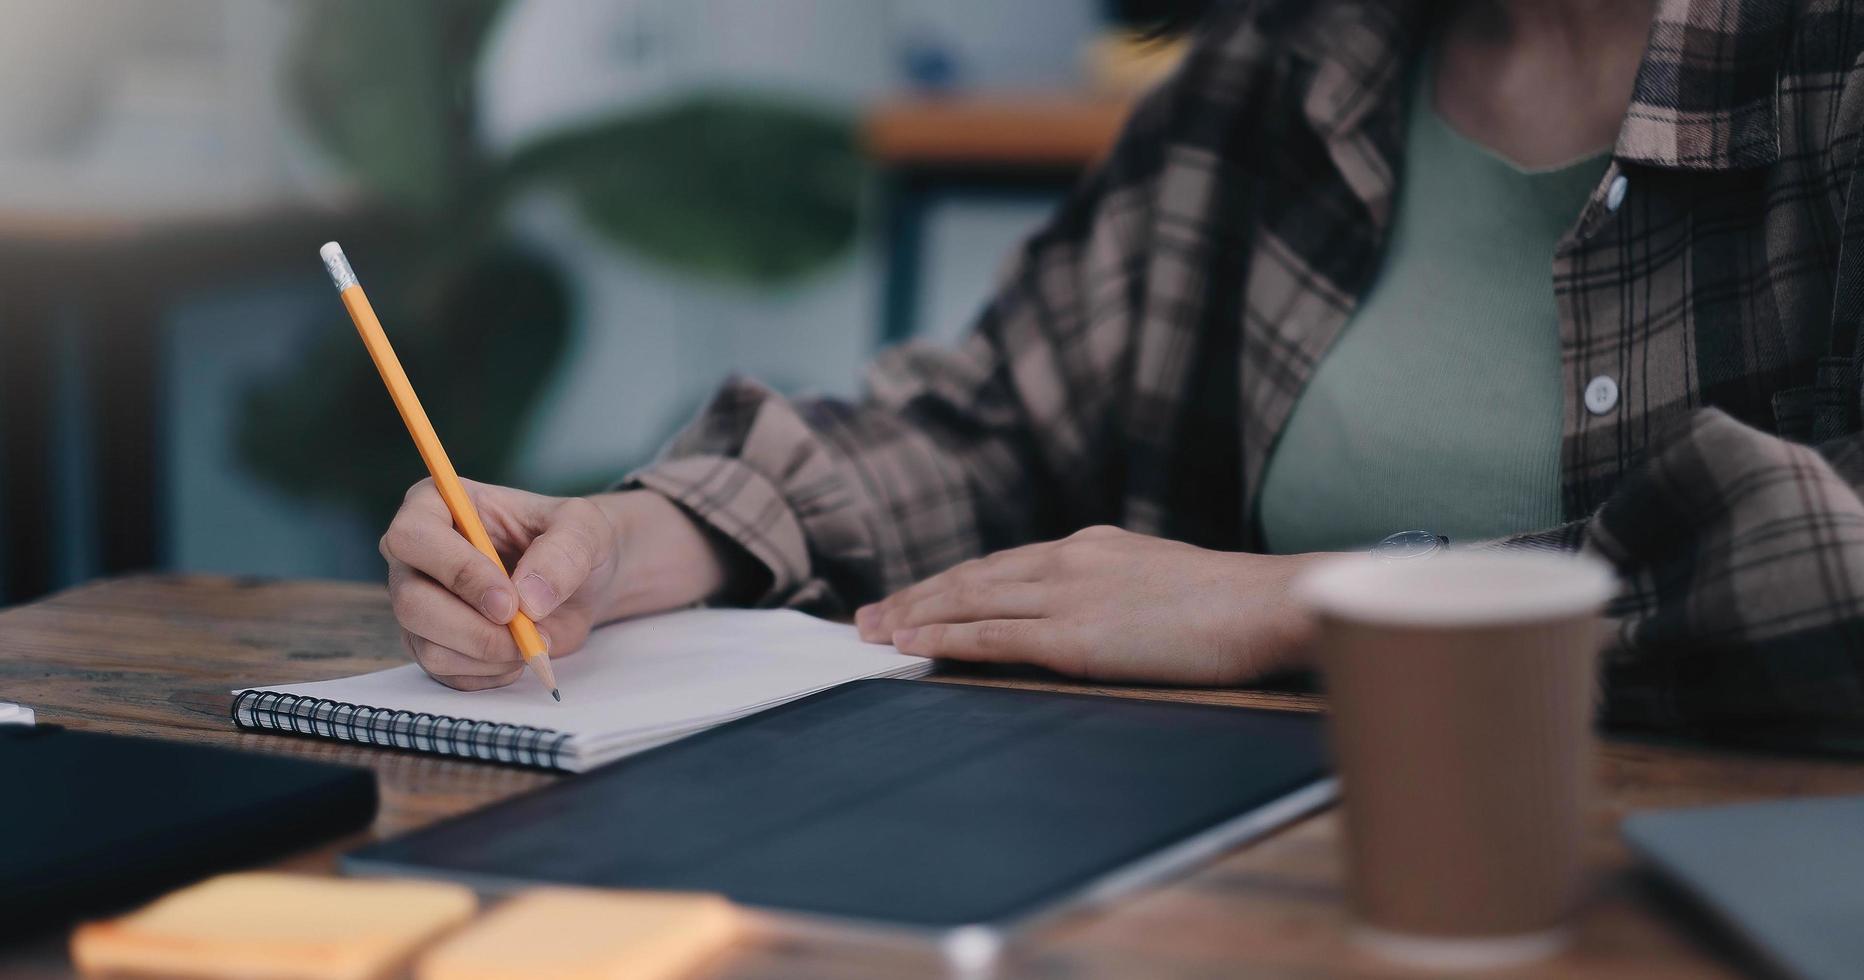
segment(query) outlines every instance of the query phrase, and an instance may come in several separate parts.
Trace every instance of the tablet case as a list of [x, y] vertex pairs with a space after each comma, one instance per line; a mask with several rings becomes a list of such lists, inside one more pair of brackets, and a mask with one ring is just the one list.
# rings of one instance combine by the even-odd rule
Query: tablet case
[[368, 825], [378, 805], [372, 772], [280, 756], [42, 726], [0, 725], [0, 918], [0, 936], [17, 935], [118, 909], [214, 871], [276, 856]]
[[940, 935], [971, 925], [1002, 931], [1148, 883], [1330, 802], [1333, 793], [1319, 715], [920, 681], [873, 680], [845, 684], [346, 856], [347, 872], [445, 877], [494, 892], [534, 883], [720, 892], [736, 902], [816, 921]]

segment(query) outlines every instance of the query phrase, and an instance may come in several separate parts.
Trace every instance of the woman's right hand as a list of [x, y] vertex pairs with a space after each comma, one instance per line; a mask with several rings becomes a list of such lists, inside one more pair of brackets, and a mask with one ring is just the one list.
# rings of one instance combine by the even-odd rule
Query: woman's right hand
[[388, 566], [388, 588], [408, 653], [436, 680], [463, 691], [507, 685], [523, 674], [523, 658], [505, 625], [520, 608], [535, 621], [554, 658], [580, 649], [593, 626], [621, 618], [676, 608], [714, 597], [756, 571], [754, 561], [736, 545], [717, 536], [667, 499], [648, 490], [572, 498], [553, 497], [462, 480], [511, 576], [507, 577], [458, 532], [431, 479], [412, 487], [379, 545]]

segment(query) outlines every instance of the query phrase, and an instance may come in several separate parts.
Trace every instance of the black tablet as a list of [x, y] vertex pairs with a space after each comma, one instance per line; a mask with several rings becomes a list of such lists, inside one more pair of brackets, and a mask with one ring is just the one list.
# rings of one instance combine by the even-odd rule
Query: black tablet
[[872, 680], [849, 684], [734, 722], [346, 857], [348, 872], [445, 877], [493, 892], [533, 883], [715, 891], [748, 905], [796, 916], [937, 934], [973, 925], [1000, 931], [1085, 901], [1099, 900], [1152, 881], [1330, 802], [1334, 795], [1317, 715], [918, 681]]

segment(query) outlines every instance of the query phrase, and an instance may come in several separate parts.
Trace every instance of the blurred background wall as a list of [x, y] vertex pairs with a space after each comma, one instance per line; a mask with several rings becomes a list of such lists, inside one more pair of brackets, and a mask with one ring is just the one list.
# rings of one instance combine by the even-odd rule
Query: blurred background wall
[[1065, 0], [212, 0], [0, 0], [0, 311], [0, 603], [98, 576], [146, 568], [268, 575], [376, 578], [375, 539], [400, 490], [423, 473], [315, 259], [322, 240], [342, 239], [464, 475], [556, 493], [591, 491], [645, 461], [727, 372], [750, 374], [788, 391], [856, 392], [860, 367], [879, 345], [911, 336], [946, 343], [963, 331], [1008, 254], [1110, 137], [1158, 46], [1127, 41], [1109, 58], [1109, 31], [1184, 5]]

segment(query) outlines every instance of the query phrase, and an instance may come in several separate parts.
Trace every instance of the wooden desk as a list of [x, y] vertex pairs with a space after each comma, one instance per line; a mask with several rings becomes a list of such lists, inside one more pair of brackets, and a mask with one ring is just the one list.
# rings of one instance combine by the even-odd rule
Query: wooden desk
[[[540, 772], [306, 739], [236, 732], [227, 721], [228, 688], [242, 682], [321, 678], [380, 667], [402, 660], [383, 589], [370, 585], [244, 581], [215, 578], [141, 577], [96, 583], [0, 614], [0, 693], [37, 708], [42, 722], [300, 755], [369, 766], [379, 774], [383, 808], [368, 833], [283, 861], [288, 866], [327, 872], [341, 850], [544, 785], [557, 777]], [[1338, 816], [1329, 812], [1229, 854], [1192, 874], [1102, 911], [1077, 915], [1031, 936], [1007, 962], [1004, 976], [1146, 977], [1399, 975], [1344, 942]], [[1864, 791], [1864, 763], [1731, 753], [1613, 741], [1601, 749], [1602, 796], [1589, 845], [1598, 883], [1574, 948], [1558, 959], [1512, 975], [1646, 978], [1731, 975], [1736, 963], [1728, 949], [1656, 901], [1648, 886], [1632, 872], [1614, 829], [1620, 815], [1634, 808], [1742, 799]], [[940, 975], [931, 955], [875, 950], [850, 943], [772, 939], [746, 946], [715, 971], [721, 977], [875, 978]], [[0, 950], [0, 976], [68, 977], [61, 935]], [[1315, 711], [1313, 699], [1251, 692], [1100, 689], [1112, 693]], [[1081, 689], [1047, 682], [950, 677], [974, 682]]]

